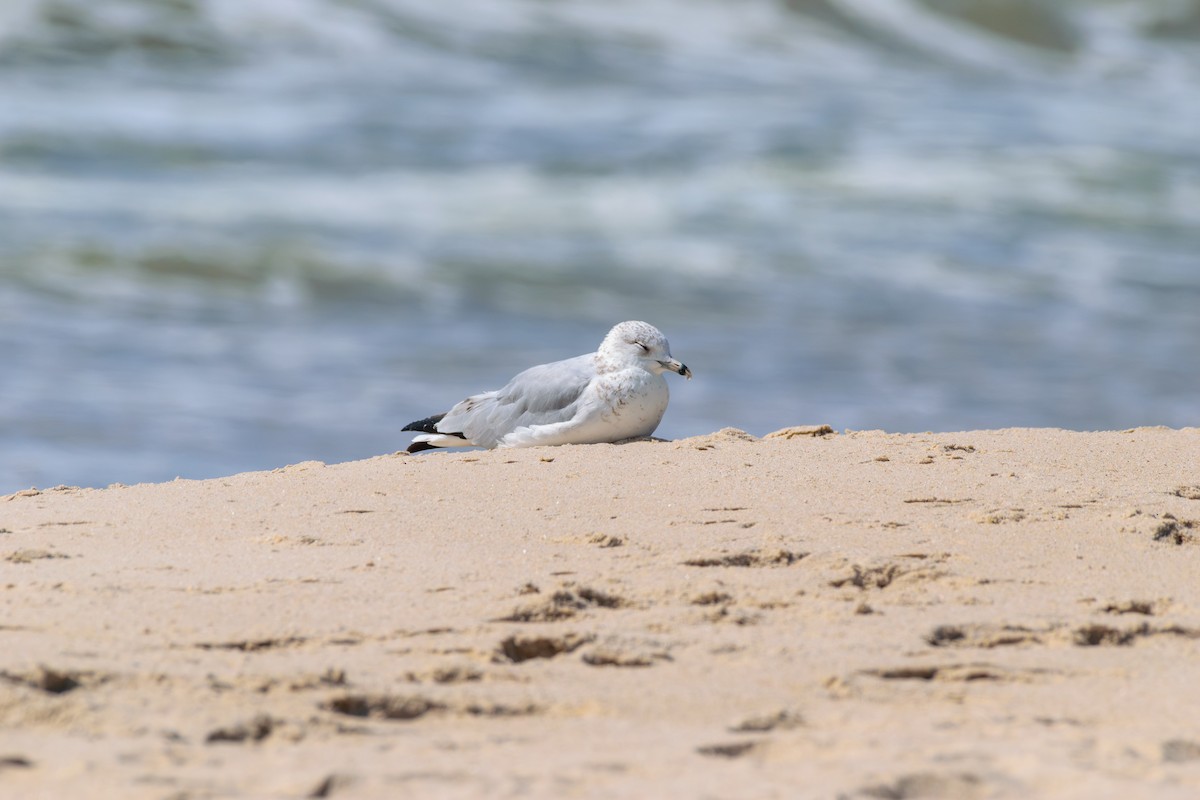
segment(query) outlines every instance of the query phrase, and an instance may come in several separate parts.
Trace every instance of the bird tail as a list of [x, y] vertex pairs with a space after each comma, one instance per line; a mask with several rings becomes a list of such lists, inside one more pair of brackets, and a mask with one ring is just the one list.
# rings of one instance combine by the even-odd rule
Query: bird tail
[[446, 412], [418, 420], [410, 423], [403, 427], [401, 431], [414, 431], [433, 434], [440, 433], [435, 426], [445, 417], [447, 412]]
[[406, 452], [411, 454], [441, 447], [449, 447], [462, 446], [468, 443], [464, 434], [460, 432], [443, 432], [438, 430], [437, 425], [447, 414], [443, 413], [410, 423], [402, 428], [403, 431], [414, 431], [423, 434], [414, 438]]

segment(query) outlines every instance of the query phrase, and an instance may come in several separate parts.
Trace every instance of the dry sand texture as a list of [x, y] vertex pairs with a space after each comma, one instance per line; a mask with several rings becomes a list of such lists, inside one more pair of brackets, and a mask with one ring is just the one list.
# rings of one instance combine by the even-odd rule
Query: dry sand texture
[[399, 797], [1200, 797], [1200, 430], [1147, 429], [1107, 433], [1019, 430], [910, 435], [792, 430], [759, 441], [733, 430], [681, 441], [378, 458], [334, 467], [313, 463], [223, 479], [89, 490], [59, 489], [0, 498], [0, 794], [6, 798]]

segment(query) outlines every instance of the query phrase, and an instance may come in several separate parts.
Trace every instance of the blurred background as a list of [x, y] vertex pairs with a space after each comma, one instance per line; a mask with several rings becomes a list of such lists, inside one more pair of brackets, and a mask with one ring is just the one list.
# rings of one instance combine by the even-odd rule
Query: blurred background
[[1035, 426], [1087, 429], [1200, 423], [1200, 0], [214, 0], [5, 0], [0, 16], [0, 489], [208, 477], [314, 459], [332, 462], [397, 451], [410, 440], [399, 428], [537, 363], [591, 351], [615, 321], [644, 318], [662, 328], [696, 379], [671, 381], [673, 399], [658, 435], [677, 439], [735, 425], [757, 435], [794, 423], [909, 431]]

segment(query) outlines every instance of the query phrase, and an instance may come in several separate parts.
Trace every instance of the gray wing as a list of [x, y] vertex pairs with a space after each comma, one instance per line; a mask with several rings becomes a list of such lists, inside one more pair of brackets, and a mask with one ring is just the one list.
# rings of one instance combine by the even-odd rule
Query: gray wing
[[594, 353], [533, 367], [520, 373], [501, 389], [472, 396], [454, 406], [437, 425], [438, 432], [461, 433], [471, 442], [482, 447], [494, 447], [499, 440], [517, 428], [558, 423], [571, 419], [576, 413], [578, 401], [595, 375]]

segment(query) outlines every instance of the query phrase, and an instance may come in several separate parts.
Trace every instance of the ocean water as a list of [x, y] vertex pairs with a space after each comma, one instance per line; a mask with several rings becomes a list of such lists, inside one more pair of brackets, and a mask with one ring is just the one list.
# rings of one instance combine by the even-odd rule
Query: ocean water
[[911, 431], [1035, 425], [1084, 429], [1200, 425], [1200, 0], [461, 0], [104, 0], [9, 0], [0, 11], [0, 494], [33, 485], [92, 485], [215, 476], [314, 459], [333, 463], [403, 449], [402, 425], [504, 381], [525, 366], [592, 350], [613, 322], [643, 318], [661, 327], [696, 379], [671, 381], [673, 400], [658, 434], [675, 439], [733, 425], [759, 435], [793, 423]]

